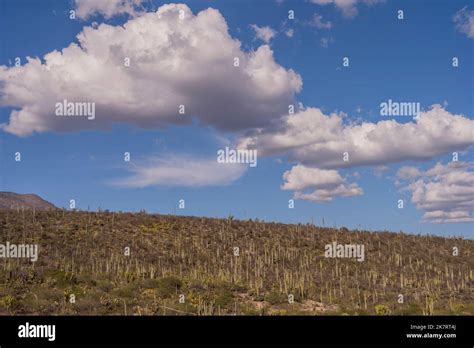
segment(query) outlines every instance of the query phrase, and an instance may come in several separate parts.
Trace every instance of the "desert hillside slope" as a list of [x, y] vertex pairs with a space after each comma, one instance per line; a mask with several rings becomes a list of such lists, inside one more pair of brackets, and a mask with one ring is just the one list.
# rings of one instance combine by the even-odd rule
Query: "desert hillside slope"
[[[355, 231], [306, 225], [293, 225], [246, 220], [218, 219], [132, 213], [11, 210], [0, 211], [0, 244], [10, 243], [39, 244], [38, 261], [14, 258], [0, 258], [0, 314], [43, 314], [230, 315], [348, 314], [352, 315], [473, 314], [474, 240], [411, 235], [400, 233]], [[356, 244], [364, 246], [365, 253], [363, 262], [353, 258], [325, 258], [325, 246], [334, 242], [340, 244]]]
[[55, 209], [56, 207], [51, 203], [34, 194], [19, 194], [11, 192], [0, 192], [0, 210], [9, 209], [27, 209], [44, 210]]

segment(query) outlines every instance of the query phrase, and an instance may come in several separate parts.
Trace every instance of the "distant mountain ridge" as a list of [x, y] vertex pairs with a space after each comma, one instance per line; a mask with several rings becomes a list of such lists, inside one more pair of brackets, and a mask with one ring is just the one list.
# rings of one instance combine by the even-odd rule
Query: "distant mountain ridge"
[[17, 208], [30, 209], [43, 210], [56, 209], [55, 205], [43, 199], [35, 194], [19, 194], [12, 192], [0, 192], [0, 210], [19, 209]]

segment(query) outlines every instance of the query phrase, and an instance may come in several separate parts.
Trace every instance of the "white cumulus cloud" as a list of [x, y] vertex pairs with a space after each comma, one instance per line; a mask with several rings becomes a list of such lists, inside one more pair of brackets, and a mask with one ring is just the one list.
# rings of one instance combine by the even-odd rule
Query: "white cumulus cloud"
[[281, 188], [284, 190], [291, 190], [295, 191], [294, 198], [299, 199], [308, 200], [316, 202], [330, 202], [337, 196], [355, 196], [363, 194], [363, 190], [355, 183], [348, 184], [344, 178], [335, 170], [326, 170], [299, 165], [296, 165], [284, 173], [283, 177], [285, 181]]
[[[308, 108], [283, 118], [282, 123], [259, 131], [255, 135], [242, 138], [239, 147], [258, 148], [260, 155], [287, 154], [290, 160], [307, 165], [325, 169], [335, 169], [345, 167], [354, 167], [368, 165], [383, 165], [410, 160], [424, 160], [453, 151], [465, 149], [474, 144], [474, 121], [462, 115], [451, 114], [439, 105], [434, 105], [430, 110], [422, 112], [416, 120], [404, 123], [400, 123], [393, 119], [380, 121], [376, 123], [364, 122], [357, 124], [345, 124], [342, 115], [334, 113], [326, 116], [319, 108]], [[347, 151], [348, 157], [346, 162], [344, 156]]]
[[[404, 188], [412, 193], [412, 201], [417, 208], [424, 211], [423, 221], [435, 223], [447, 223], [470, 222], [474, 221], [473, 210], [474, 212], [474, 163], [458, 162], [451, 162], [445, 165], [438, 163], [432, 168], [426, 171], [421, 171], [413, 167], [402, 167], [397, 174], [398, 177], [407, 178], [411, 182]], [[411, 175], [404, 175], [409, 172]]]
[[[264, 126], [269, 119], [282, 114], [294, 100], [294, 96], [302, 87], [301, 77], [291, 69], [286, 69], [275, 62], [271, 48], [266, 44], [250, 52], [242, 51], [240, 42], [229, 35], [226, 21], [218, 10], [209, 8], [194, 15], [186, 5], [180, 4], [162, 5], [157, 12], [150, 12], [129, 20], [122, 26], [102, 24], [97, 27], [85, 27], [78, 36], [78, 44], [73, 43], [60, 51], [55, 50], [45, 55], [43, 59], [29, 58], [25, 65], [14, 67], [0, 66], [0, 105], [13, 107], [8, 121], [0, 126], [4, 131], [21, 136], [27, 136], [35, 132], [56, 131], [72, 131], [84, 129], [106, 129], [119, 122], [131, 124], [146, 128], [191, 122], [191, 117], [196, 117], [202, 125], [209, 125], [221, 130], [232, 131]], [[95, 102], [96, 117], [93, 121], [83, 117], [57, 117], [54, 113], [56, 103], [65, 100], [72, 102]], [[180, 104], [185, 107], [185, 115], [179, 114]], [[233, 66], [237, 58], [240, 66]]]

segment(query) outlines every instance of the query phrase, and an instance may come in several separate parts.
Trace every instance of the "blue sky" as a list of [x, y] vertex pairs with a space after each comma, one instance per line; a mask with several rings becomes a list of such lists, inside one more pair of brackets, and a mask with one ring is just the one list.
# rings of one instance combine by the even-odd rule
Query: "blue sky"
[[[370, 143], [375, 150], [359, 157], [347, 167], [330, 164], [309, 148], [295, 148], [288, 152], [275, 149], [276, 134], [285, 134], [283, 121], [265, 121], [285, 115], [251, 115], [238, 126], [230, 126], [233, 117], [222, 103], [216, 115], [203, 115], [210, 106], [199, 104], [199, 99], [213, 100], [212, 89], [197, 88], [201, 97], [191, 103], [196, 113], [186, 122], [167, 120], [164, 124], [142, 123], [139, 113], [142, 109], [115, 118], [114, 107], [121, 108], [121, 98], [113, 96], [109, 105], [101, 97], [112, 89], [84, 73], [82, 83], [97, 86], [98, 122], [64, 126], [52, 121], [56, 116], [44, 112], [43, 86], [52, 100], [61, 101], [63, 97], [57, 81], [63, 81], [70, 100], [76, 86], [65, 77], [40, 79], [45, 69], [36, 74], [26, 69], [26, 57], [38, 57], [45, 64], [44, 55], [78, 42], [77, 35], [94, 22], [118, 26], [137, 19], [168, 2], [146, 1], [131, 14], [119, 13], [110, 16], [92, 8], [89, 15], [71, 21], [69, 11], [80, 7], [79, 1], [3, 0], [0, 5], [0, 67], [0, 123], [11, 125], [10, 114], [16, 110], [37, 110], [31, 121], [24, 117], [13, 127], [0, 129], [0, 191], [35, 193], [61, 207], [68, 207], [70, 199], [75, 199], [78, 208], [135, 211], [143, 209], [153, 213], [246, 218], [288, 222], [313, 222], [330, 226], [473, 237], [473, 197], [464, 196], [472, 188], [472, 157], [474, 104], [473, 29], [469, 27], [469, 17], [474, 24], [474, 7], [470, 1], [383, 1], [371, 4], [353, 0], [350, 16], [337, 4], [320, 4], [316, 1], [228, 1], [184, 1], [195, 16], [211, 7], [219, 11], [228, 26], [228, 42], [233, 39], [240, 41], [242, 54], [251, 54], [267, 43], [274, 55], [262, 64], [271, 67], [273, 63], [284, 69], [280, 89], [267, 97], [263, 88], [262, 95], [239, 100], [239, 95], [252, 96], [252, 88], [237, 86], [241, 75], [231, 75], [233, 79], [215, 81], [205, 86], [232, 85], [239, 104], [258, 107], [268, 101], [268, 109], [291, 99], [304, 105], [299, 111], [318, 109], [326, 116], [335, 113], [342, 119], [342, 134], [355, 134], [350, 125], [363, 124], [367, 127], [391, 119], [401, 125], [415, 122], [412, 117], [385, 117], [380, 115], [380, 103], [390, 100], [418, 102], [426, 114], [426, 127], [414, 127], [414, 134], [426, 140], [422, 150], [416, 148], [417, 139], [404, 139], [405, 132], [399, 127], [401, 136], [394, 135], [390, 145], [380, 143], [380, 148], [395, 149], [393, 153], [375, 151], [385, 134]], [[176, 164], [170, 158], [191, 162], [215, 159], [217, 150], [227, 146], [236, 146], [242, 138], [253, 138], [267, 136], [270, 140], [259, 148], [258, 167], [242, 169], [243, 173], [229, 182], [201, 185], [184, 185], [157, 179], [142, 187], [113, 184], [125, 178], [133, 179], [131, 167], [148, 168], [156, 160], [155, 174]], [[329, 201], [318, 199], [295, 199], [295, 209], [288, 209], [288, 200], [296, 197], [298, 189], [284, 190], [284, 173], [299, 165], [305, 166], [304, 194], [315, 190], [332, 190], [328, 183], [318, 186], [315, 174], [332, 176], [346, 193], [353, 183], [357, 193], [338, 194], [333, 190]], [[274, 36], [266, 43], [250, 25], [269, 28]], [[16, 57], [20, 57], [22, 68], [17, 75], [10, 74]], [[441, 104], [444, 117], [430, 114], [432, 104]], [[402, 167], [416, 168], [420, 174], [402, 177]], [[436, 131], [444, 118], [448, 124], [446, 136]], [[459, 153], [459, 165], [450, 165], [454, 151]], [[299, 76], [302, 86], [297, 87], [289, 69]], [[123, 162], [123, 152], [131, 152], [132, 162]], [[460, 128], [471, 137], [461, 141], [458, 132]], [[143, 117], [162, 117], [158, 109], [152, 116], [147, 109]], [[350, 67], [342, 67], [342, 57], [350, 57]], [[214, 52], [209, 49], [199, 58], [203, 61]], [[26, 92], [16, 87], [22, 83], [32, 87]], [[185, 209], [177, 208], [180, 198], [186, 201]], [[396, 19], [399, 9], [404, 10], [404, 20]], [[288, 19], [288, 10], [295, 10], [295, 20]], [[452, 67], [452, 57], [459, 58], [459, 67]], [[15, 151], [21, 153], [21, 162], [14, 161]], [[331, 153], [332, 145], [328, 142], [323, 153]], [[399, 199], [405, 201], [403, 210], [396, 207]], [[226, 44], [214, 45], [225, 54]], [[299, 129], [291, 142], [301, 138]], [[207, 75], [203, 74], [196, 83], [197, 87]], [[144, 78], [143, 83], [161, 83]], [[442, 173], [428, 174], [437, 167]], [[218, 25], [210, 20], [201, 25]], [[328, 122], [320, 125], [323, 134]], [[167, 52], [154, 52], [162, 58]], [[93, 49], [83, 54], [94, 56]], [[101, 110], [108, 116], [100, 119]], [[464, 195], [458, 196], [464, 184]], [[189, 35], [204, 35], [198, 31]]]

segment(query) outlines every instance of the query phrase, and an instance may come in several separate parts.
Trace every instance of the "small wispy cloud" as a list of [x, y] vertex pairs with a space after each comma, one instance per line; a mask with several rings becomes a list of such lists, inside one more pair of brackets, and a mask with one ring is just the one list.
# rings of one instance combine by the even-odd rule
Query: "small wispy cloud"
[[135, 188], [141, 188], [153, 186], [172, 186], [191, 187], [222, 186], [230, 184], [238, 179], [246, 172], [247, 166], [241, 164], [219, 163], [215, 158], [201, 159], [197, 159], [188, 155], [176, 155], [163, 158], [150, 158], [142, 164], [130, 166], [129, 170], [132, 174], [124, 178], [113, 180], [110, 184], [113, 186]]
[[106, 18], [110, 18], [116, 15], [127, 14], [131, 16], [135, 16], [139, 14], [139, 10], [141, 7], [143, 0], [107, 0], [103, 1], [91, 0], [75, 0], [75, 4], [76, 6], [75, 10], [78, 18], [85, 20], [92, 16], [100, 14]]
[[347, 18], [352, 18], [358, 15], [358, 11], [357, 6], [358, 3], [363, 3], [369, 6], [374, 5], [378, 3], [384, 2], [384, 0], [310, 0], [310, 2], [319, 5], [324, 5], [333, 4], [341, 11], [343, 16]]
[[466, 34], [469, 38], [474, 38], [474, 10], [468, 10], [468, 8], [464, 7], [455, 14], [453, 18], [454, 24], [455, 22], [456, 29], [462, 33]]
[[268, 44], [272, 38], [276, 37], [276, 33], [271, 27], [267, 26], [260, 27], [256, 24], [252, 24], [251, 27], [255, 32], [257, 38], [263, 41]]
[[322, 15], [315, 13], [313, 16], [313, 18], [310, 23], [310, 25], [315, 27], [319, 29], [331, 29], [332, 27], [332, 23], [329, 21], [324, 21]]
[[334, 40], [332, 38], [328, 37], [324, 37], [320, 39], [320, 46], [324, 48], [327, 48], [331, 42], [332, 43]]

